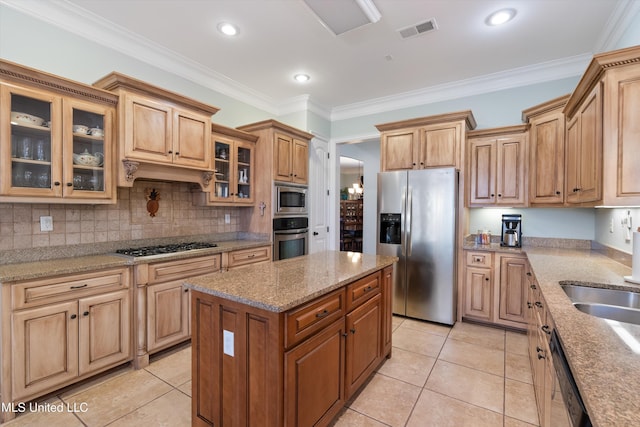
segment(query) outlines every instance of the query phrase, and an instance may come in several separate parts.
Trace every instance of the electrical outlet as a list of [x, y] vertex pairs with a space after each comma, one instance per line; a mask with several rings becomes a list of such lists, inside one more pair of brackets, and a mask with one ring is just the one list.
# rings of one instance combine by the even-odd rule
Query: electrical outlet
[[612, 218], [611, 217], [609, 227], [609, 231], [610, 233], [614, 233], [614, 219]]
[[225, 224], [230, 224], [230, 214], [226, 213], [228, 214], [225, 214]]
[[40, 219], [40, 227], [41, 231], [45, 232], [53, 231], [53, 221], [51, 216], [41, 216]]

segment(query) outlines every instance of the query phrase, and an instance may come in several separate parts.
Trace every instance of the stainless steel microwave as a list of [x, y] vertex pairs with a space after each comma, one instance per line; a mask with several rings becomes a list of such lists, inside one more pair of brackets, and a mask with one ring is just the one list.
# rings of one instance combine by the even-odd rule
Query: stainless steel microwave
[[308, 215], [307, 198], [307, 186], [296, 186], [275, 184], [275, 192], [274, 215]]

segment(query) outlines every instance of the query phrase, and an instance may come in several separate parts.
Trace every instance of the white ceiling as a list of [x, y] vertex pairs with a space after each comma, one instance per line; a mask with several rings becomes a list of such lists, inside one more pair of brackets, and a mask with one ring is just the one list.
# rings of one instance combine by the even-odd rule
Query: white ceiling
[[[381, 20], [335, 37], [301, 0], [1, 0], [0, 2], [228, 95], [269, 111], [282, 113], [290, 105], [302, 102], [333, 119], [359, 115], [376, 105], [393, 104], [395, 108], [445, 98], [577, 75], [583, 72], [592, 54], [611, 49], [639, 8], [638, 0], [373, 0], [382, 16]], [[434, 17], [439, 30], [403, 40], [396, 30]], [[501, 27], [488, 27], [483, 23], [488, 14], [503, 7], [515, 7], [518, 12], [514, 20]], [[234, 39], [225, 38], [215, 29], [220, 21], [231, 21], [240, 27], [240, 34]], [[297, 84], [292, 77], [297, 72], [308, 73], [312, 79], [305, 84]], [[337, 9], [345, 0], [327, 0], [335, 3]]]

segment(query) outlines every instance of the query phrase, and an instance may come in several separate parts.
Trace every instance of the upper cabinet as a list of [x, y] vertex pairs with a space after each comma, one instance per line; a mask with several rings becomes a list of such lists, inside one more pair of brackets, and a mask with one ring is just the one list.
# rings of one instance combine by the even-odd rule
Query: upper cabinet
[[574, 92], [567, 102], [564, 112], [567, 119], [567, 202], [583, 205], [626, 206], [640, 204], [640, 128], [637, 120], [640, 109], [640, 45], [629, 48], [595, 55]]
[[308, 165], [309, 161], [308, 146], [308, 140], [299, 139], [294, 136], [278, 133], [274, 136], [274, 174], [273, 178], [275, 181], [290, 182], [304, 185], [308, 184]]
[[197, 195], [206, 199], [205, 204], [210, 205], [253, 205], [255, 201], [255, 182], [256, 178], [255, 157], [255, 150], [258, 137], [248, 133], [214, 124], [212, 126], [213, 159], [214, 175], [212, 191]]
[[211, 116], [217, 112], [218, 108], [182, 96], [118, 73], [111, 73], [93, 85], [117, 93], [120, 98], [118, 109], [118, 149], [119, 157], [117, 178], [119, 186], [132, 186], [135, 179], [141, 177], [198, 183], [205, 191], [210, 191], [209, 185], [213, 177], [211, 146]]
[[114, 94], [5, 61], [0, 61], [0, 202], [54, 203], [115, 203], [116, 192], [113, 173], [114, 159], [114, 118], [118, 97]]
[[518, 125], [514, 126], [473, 131], [467, 133], [469, 149], [468, 155], [469, 163], [467, 169], [467, 195], [466, 200], [468, 206], [525, 206], [527, 202], [526, 192], [527, 150], [527, 135], [528, 125]]
[[528, 183], [529, 205], [533, 207], [548, 206], [563, 206], [565, 199], [565, 117], [562, 111], [570, 95], [566, 95], [523, 111], [522, 115], [523, 121], [530, 124], [529, 135], [529, 162]]
[[466, 131], [473, 129], [477, 126], [471, 110], [377, 125], [375, 126], [381, 133], [381, 171], [388, 171], [452, 166], [460, 169], [464, 158], [463, 150]]

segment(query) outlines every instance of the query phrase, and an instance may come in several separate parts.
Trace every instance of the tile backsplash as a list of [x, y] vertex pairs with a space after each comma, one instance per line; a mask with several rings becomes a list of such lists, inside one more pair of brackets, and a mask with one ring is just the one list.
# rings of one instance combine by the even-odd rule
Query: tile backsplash
[[[0, 203], [0, 251], [125, 241], [204, 234], [229, 233], [239, 232], [240, 216], [240, 208], [195, 206], [192, 202], [191, 184], [138, 180], [132, 188], [118, 188], [117, 205], [78, 205], [44, 204]], [[146, 194], [149, 189], [155, 189], [159, 194], [159, 208], [154, 218], [147, 211], [147, 198]], [[51, 216], [53, 220], [53, 231], [47, 232], [40, 231], [40, 216]], [[225, 213], [230, 215], [230, 223], [225, 225]]]

